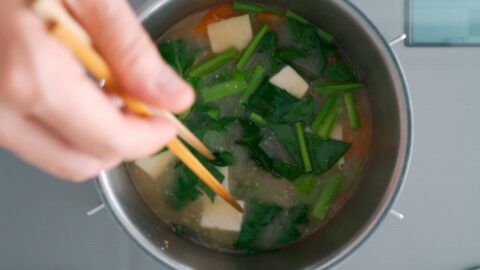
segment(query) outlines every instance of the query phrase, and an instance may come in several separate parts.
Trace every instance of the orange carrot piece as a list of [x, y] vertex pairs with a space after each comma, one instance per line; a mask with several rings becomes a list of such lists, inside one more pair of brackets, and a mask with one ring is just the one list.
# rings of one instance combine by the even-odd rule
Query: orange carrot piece
[[270, 12], [259, 12], [261, 13], [257, 13], [256, 17], [258, 22], [261, 23], [267, 23], [270, 27], [272, 29], [276, 29], [282, 23], [284, 19], [280, 15]]
[[282, 21], [283, 19], [280, 15], [270, 12], [259, 12], [261, 13], [257, 13], [257, 19], [260, 21], [269, 23], [278, 23]]
[[335, 64], [337, 61], [337, 57], [335, 56], [331, 56], [330, 58], [329, 56], [327, 60], [328, 64]]
[[200, 34], [206, 34], [208, 25], [213, 23], [227, 19], [232, 17], [237, 14], [236, 13], [233, 9], [232, 4], [221, 4], [211, 9], [200, 21], [197, 25], [195, 29], [196, 32]]

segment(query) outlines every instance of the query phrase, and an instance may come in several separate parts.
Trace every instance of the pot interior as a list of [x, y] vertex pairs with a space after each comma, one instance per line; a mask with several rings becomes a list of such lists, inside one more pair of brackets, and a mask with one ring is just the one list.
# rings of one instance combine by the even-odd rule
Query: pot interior
[[[368, 86], [368, 92], [373, 118], [373, 130], [369, 161], [358, 179], [359, 183], [355, 192], [334, 219], [315, 233], [303, 240], [274, 253], [254, 255], [237, 255], [217, 252], [203, 247], [175, 235], [148, 207], [136, 190], [130, 179], [125, 166], [121, 166], [100, 176], [99, 187], [107, 204], [123, 228], [150, 254], [163, 263], [175, 269], [302, 269], [318, 268], [329, 266], [353, 251], [371, 232], [389, 209], [399, 189], [405, 172], [410, 144], [410, 125], [408, 99], [402, 73], [388, 46], [364, 16], [346, 1], [322, 0], [313, 1], [309, 0], [263, 0], [257, 2], [291, 9], [332, 33], [338, 43], [347, 53], [350, 59], [362, 72]], [[217, 0], [164, 0], [151, 3], [140, 15], [145, 27], [154, 40], [177, 22], [189, 15], [225, 1]]]

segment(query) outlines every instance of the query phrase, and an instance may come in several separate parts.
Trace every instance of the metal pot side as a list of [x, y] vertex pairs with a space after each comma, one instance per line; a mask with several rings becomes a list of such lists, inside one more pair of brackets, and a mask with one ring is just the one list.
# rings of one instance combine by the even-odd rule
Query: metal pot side
[[[282, 0], [263, 0], [258, 2], [292, 9], [330, 32], [364, 74], [368, 85], [368, 94], [372, 105], [373, 123], [373, 139], [368, 163], [360, 177], [357, 190], [335, 218], [319, 231], [299, 242], [274, 253], [254, 255], [237, 255], [217, 252], [195, 244], [176, 235], [155, 216], [136, 191], [124, 166], [120, 166], [99, 176], [97, 183], [98, 190], [113, 216], [129, 236], [142, 248], [166, 267], [174, 269], [220, 269], [224, 270], [237, 269], [322, 269], [331, 267], [356, 250], [376, 228], [390, 209], [400, 189], [407, 170], [412, 142], [413, 124], [406, 81], [401, 68], [392, 50], [369, 20], [357, 9], [347, 1], [329, 0], [298, 0], [294, 1]], [[151, 37], [156, 38], [175, 23], [188, 15], [224, 1], [218, 0], [161, 0], [148, 2], [140, 12], [140, 18]], [[164, 241], [169, 241], [169, 248], [164, 248]]]

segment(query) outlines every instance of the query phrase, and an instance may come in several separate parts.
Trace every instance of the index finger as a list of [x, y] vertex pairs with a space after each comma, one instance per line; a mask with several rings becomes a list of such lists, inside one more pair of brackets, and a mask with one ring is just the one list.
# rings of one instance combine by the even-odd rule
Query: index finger
[[189, 84], [182, 80], [161, 58], [153, 43], [136, 18], [135, 14], [129, 7], [127, 2], [122, 0], [64, 0], [70, 10], [91, 36], [95, 46], [108, 63], [115, 77], [128, 94], [156, 106], [179, 113], [193, 104], [194, 94]]

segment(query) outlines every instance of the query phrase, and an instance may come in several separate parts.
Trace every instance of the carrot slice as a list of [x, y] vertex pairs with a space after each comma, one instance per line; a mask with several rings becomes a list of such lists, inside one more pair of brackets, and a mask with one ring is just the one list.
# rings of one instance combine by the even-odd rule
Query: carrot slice
[[211, 9], [200, 21], [197, 25], [195, 29], [196, 32], [200, 34], [206, 34], [208, 25], [213, 23], [227, 19], [232, 17], [236, 15], [237, 14], [233, 9], [232, 4], [221, 4]]
[[257, 19], [258, 21], [267, 23], [273, 25], [280, 23], [283, 19], [280, 15], [270, 12], [259, 12], [261, 13], [257, 13]]
[[328, 64], [335, 64], [337, 61], [337, 57], [335, 56], [331, 56], [330, 58], [329, 56], [327, 60]]

